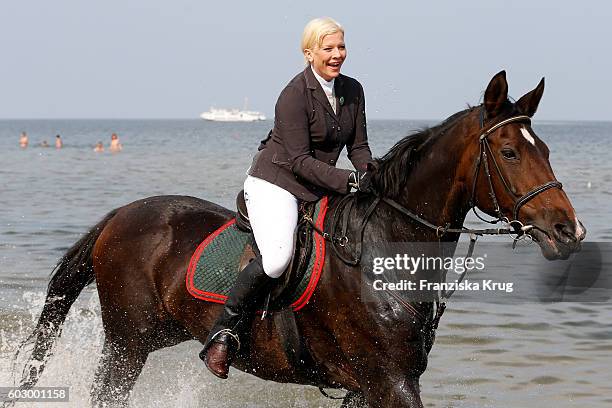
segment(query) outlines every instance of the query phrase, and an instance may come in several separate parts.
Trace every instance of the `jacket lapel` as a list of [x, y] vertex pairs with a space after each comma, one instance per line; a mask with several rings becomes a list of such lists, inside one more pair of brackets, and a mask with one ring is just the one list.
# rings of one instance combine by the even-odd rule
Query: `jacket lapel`
[[[311, 89], [314, 98], [317, 99], [336, 121], [338, 121], [338, 117], [332, 108], [327, 97], [324, 92], [320, 84], [315, 77], [310, 66], [308, 66], [304, 71], [306, 82], [307, 88]], [[338, 113], [340, 113], [340, 107], [338, 99], [338, 95], [336, 95], [336, 105]], [[335, 90], [337, 93], [337, 86], [335, 81]]]

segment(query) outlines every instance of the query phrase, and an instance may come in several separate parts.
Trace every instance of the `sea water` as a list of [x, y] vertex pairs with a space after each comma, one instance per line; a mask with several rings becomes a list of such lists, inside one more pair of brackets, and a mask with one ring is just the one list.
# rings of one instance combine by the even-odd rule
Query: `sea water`
[[[34, 325], [43, 304], [50, 271], [67, 248], [112, 209], [138, 199], [154, 195], [177, 194], [196, 196], [231, 208], [260, 139], [266, 135], [272, 122], [240, 123], [216, 123], [191, 120], [0, 120], [0, 386], [13, 385], [13, 358], [15, 350]], [[612, 363], [612, 306], [608, 303], [587, 304], [567, 303], [518, 305], [474, 304], [461, 303], [449, 306], [441, 322], [425, 374], [421, 377], [422, 397], [428, 407], [571, 407], [575, 406], [612, 407], [612, 387], [609, 380]], [[222, 381], [209, 374], [197, 356], [201, 345], [193, 341], [152, 353], [133, 391], [131, 407], [338, 407], [340, 402], [323, 398], [315, 387], [269, 383], [234, 370], [230, 380]], [[545, 122], [534, 120], [533, 129], [551, 149], [550, 162], [588, 232], [588, 241], [612, 241], [612, 156], [612, 122]], [[58, 406], [82, 407], [88, 405], [89, 390], [100, 354], [103, 332], [94, 284], [85, 289], [69, 315], [64, 330], [39, 386], [70, 386], [70, 402]], [[369, 121], [369, 138], [374, 155], [381, 156], [400, 138], [435, 121]], [[117, 132], [125, 149], [118, 154], [107, 151], [112, 132]], [[64, 149], [37, 147], [45, 139], [52, 145], [56, 134], [62, 135]], [[31, 144], [26, 150], [18, 147], [19, 132], [27, 131]], [[101, 140], [107, 149], [104, 153], [93, 152], [93, 146]], [[351, 167], [345, 158], [337, 165]], [[18, 406], [33, 407], [37, 404], [22, 403]], [[467, 225], [479, 225], [470, 217]]]

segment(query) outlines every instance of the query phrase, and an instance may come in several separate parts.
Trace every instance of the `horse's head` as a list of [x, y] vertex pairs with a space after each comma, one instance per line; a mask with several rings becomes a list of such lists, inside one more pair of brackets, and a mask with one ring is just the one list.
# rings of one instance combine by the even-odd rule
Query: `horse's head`
[[548, 259], [565, 259], [572, 253], [580, 250], [580, 244], [586, 234], [586, 230], [578, 219], [569, 199], [556, 180], [549, 161], [549, 149], [530, 126], [530, 119], [536, 111], [544, 90], [544, 78], [537, 87], [523, 96], [515, 104], [508, 101], [508, 87], [505, 72], [503, 71], [493, 77], [485, 91], [483, 107], [478, 114], [478, 131], [469, 134], [478, 133], [479, 139], [469, 144], [480, 151], [480, 160], [475, 160], [476, 153], [472, 151], [466, 159], [473, 161], [471, 183], [473, 204], [491, 216], [505, 218], [531, 236], [540, 245], [543, 255]]

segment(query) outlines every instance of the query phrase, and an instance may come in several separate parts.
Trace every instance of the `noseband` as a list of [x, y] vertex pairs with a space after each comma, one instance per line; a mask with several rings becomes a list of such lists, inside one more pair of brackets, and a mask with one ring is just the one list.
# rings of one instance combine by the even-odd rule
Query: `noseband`
[[[520, 209], [538, 195], [552, 188], [562, 189], [562, 184], [556, 180], [550, 181], [534, 188], [521, 196], [516, 195], [503, 175], [489, 144], [488, 139], [495, 131], [511, 123], [520, 122], [530, 125], [531, 121], [530, 117], [523, 115], [517, 115], [497, 123], [479, 135], [479, 155], [476, 161], [471, 197], [469, 203], [472, 209], [478, 218], [488, 223], [495, 224], [502, 222], [509, 227], [484, 229], [450, 228], [450, 223], [443, 226], [434, 224], [416, 214], [390, 198], [376, 196], [366, 211], [356, 233], [355, 246], [355, 255], [351, 258], [346, 257], [338, 247], [345, 247], [349, 241], [348, 234], [349, 217], [357, 195], [353, 193], [347, 194], [336, 205], [331, 221], [330, 233], [325, 232], [318, 228], [311, 219], [304, 218], [324, 239], [330, 242], [333, 253], [346, 264], [352, 266], [358, 266], [361, 260], [362, 244], [364, 230], [370, 217], [381, 201], [422, 225], [435, 231], [439, 240], [448, 233], [470, 234], [470, 241], [466, 258], [472, 257], [478, 235], [515, 235], [514, 244], [520, 239], [527, 237], [527, 232], [537, 227], [533, 225], [525, 225], [518, 220]], [[481, 166], [483, 167], [497, 219], [491, 220], [486, 220], [477, 213], [475, 200], [477, 181]], [[493, 180], [489, 164], [489, 156], [506, 190], [515, 200], [511, 221], [503, 215], [493, 184]], [[440, 292], [435, 312], [431, 320], [427, 324], [430, 331], [435, 331], [446, 307], [445, 300], [450, 298], [454, 290]], [[426, 322], [427, 318], [420, 313], [416, 308], [406, 302], [401, 301], [393, 291], [386, 291], [397, 300], [419, 320]], [[340, 216], [344, 213], [341, 230], [337, 235], [337, 226]], [[484, 105], [481, 114], [480, 129], [484, 127]], [[458, 278], [458, 282], [462, 281], [466, 274], [467, 270]]]
[[[377, 196], [366, 211], [358, 228], [356, 239], [355, 257], [351, 259], [344, 256], [337, 246], [344, 247], [348, 244], [349, 240], [347, 235], [350, 213], [356, 197], [356, 193], [350, 193], [343, 197], [336, 205], [331, 221], [331, 233], [324, 232], [317, 227], [312, 220], [305, 218], [322, 237], [329, 241], [334, 252], [344, 263], [353, 266], [360, 264], [363, 232], [371, 215], [381, 201], [422, 225], [435, 231], [438, 240], [448, 233], [470, 234], [470, 240], [469, 255], [473, 251], [477, 236], [488, 235], [515, 235], [514, 242], [526, 237], [527, 232], [537, 227], [533, 225], [525, 225], [518, 220], [520, 209], [527, 203], [538, 195], [552, 188], [562, 189], [562, 184], [556, 180], [550, 181], [534, 188], [520, 197], [515, 194], [500, 169], [488, 141], [488, 137], [497, 130], [511, 123], [519, 122], [531, 124], [531, 118], [522, 114], [504, 120], [494, 125], [479, 135], [479, 155], [476, 161], [471, 197], [469, 202], [471, 208], [478, 218], [488, 223], [495, 224], [502, 222], [510, 227], [479, 229], [470, 229], [463, 226], [459, 228], [450, 228], [450, 224], [442, 225], [436, 225], [421, 217], [390, 198]], [[497, 218], [493, 220], [484, 219], [477, 213], [475, 199], [477, 181], [482, 165], [489, 189], [489, 195], [492, 201]], [[489, 164], [489, 155], [504, 187], [515, 199], [511, 221], [503, 215], [498, 199], [493, 186], [493, 180]], [[338, 235], [337, 230], [338, 222], [342, 213], [344, 213], [341, 230]], [[481, 129], [484, 122], [484, 106], [481, 115]]]
[[[479, 135], [479, 147], [480, 151], [475, 168], [470, 203], [471, 208], [476, 216], [483, 221], [494, 224], [500, 222], [504, 222], [512, 226], [525, 232], [534, 226], [524, 226], [518, 219], [520, 209], [528, 202], [541, 193], [552, 188], [557, 188], [562, 189], [562, 183], [556, 180], [548, 182], [534, 188], [520, 197], [516, 195], [504, 176], [496, 160], [488, 141], [488, 137], [497, 130], [508, 124], [517, 122], [522, 123], [531, 124], [530, 116], [520, 115], [501, 121]], [[489, 195], [492, 200], [497, 219], [493, 220], [488, 220], [479, 215], [476, 209], [475, 198], [477, 182], [481, 166], [483, 167], [486, 176], [489, 189]], [[493, 187], [493, 181], [488, 159], [489, 155], [496, 171], [505, 189], [515, 200], [512, 215], [513, 219], [511, 220], [504, 216], [499, 205], [499, 201]], [[481, 126], [482, 128], [483, 115], [481, 115]]]

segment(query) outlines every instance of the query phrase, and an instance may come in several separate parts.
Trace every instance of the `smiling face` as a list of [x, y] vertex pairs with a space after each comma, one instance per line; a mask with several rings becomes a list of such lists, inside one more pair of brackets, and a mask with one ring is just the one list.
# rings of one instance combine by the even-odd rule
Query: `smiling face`
[[338, 32], [326, 35], [323, 39], [320, 46], [316, 46], [312, 49], [305, 49], [304, 53], [309, 62], [316, 72], [319, 75], [327, 81], [330, 81], [338, 76], [342, 65], [347, 55], [343, 32]]

